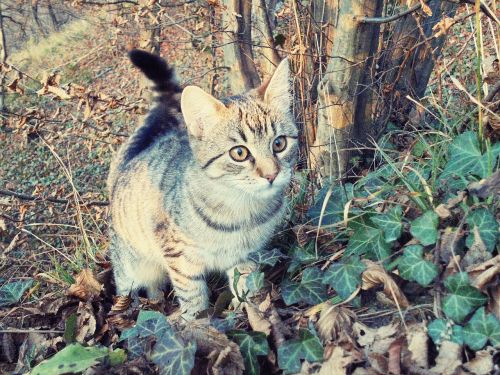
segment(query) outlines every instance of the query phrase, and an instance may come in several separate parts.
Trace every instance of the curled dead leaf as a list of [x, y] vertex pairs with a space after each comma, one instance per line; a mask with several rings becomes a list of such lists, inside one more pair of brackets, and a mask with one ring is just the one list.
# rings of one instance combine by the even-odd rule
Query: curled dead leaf
[[494, 365], [493, 360], [493, 356], [495, 349], [491, 347], [487, 347], [486, 349], [479, 351], [475, 353], [475, 357], [468, 362], [463, 365], [464, 368], [469, 371], [473, 374], [480, 375], [486, 375], [491, 374]]
[[435, 32], [434, 37], [437, 38], [441, 36], [446, 35], [451, 26], [454, 24], [454, 20], [452, 18], [445, 16], [431, 29]]
[[111, 311], [116, 312], [120, 312], [124, 311], [128, 309], [132, 302], [132, 298], [129, 296], [114, 296], [113, 299], [113, 304], [111, 308]]
[[461, 262], [461, 267], [466, 269], [479, 263], [482, 263], [492, 258], [491, 254], [487, 249], [481, 237], [478, 226], [474, 226], [473, 230], [474, 234], [474, 241], [470, 248], [467, 252], [463, 258]]
[[454, 375], [456, 370], [462, 365], [462, 348], [460, 345], [450, 341], [443, 341], [440, 348], [438, 357], [436, 359], [436, 365], [430, 369], [431, 374], [432, 373], [444, 375]]
[[342, 306], [335, 306], [330, 303], [330, 306], [323, 309], [316, 325], [319, 335], [323, 342], [333, 341], [337, 340], [342, 332], [352, 332], [352, 325], [356, 318], [356, 314], [351, 310]]
[[267, 320], [262, 312], [256, 307], [253, 304], [247, 303], [245, 305], [245, 309], [247, 313], [249, 323], [253, 331], [260, 332], [264, 333], [268, 337], [271, 332], [271, 323]]
[[353, 330], [357, 338], [358, 344], [371, 352], [379, 354], [386, 354], [390, 346], [395, 339], [399, 329], [399, 324], [391, 324], [376, 328], [371, 328], [359, 322], [355, 322], [353, 325]]
[[355, 360], [352, 354], [346, 351], [340, 346], [335, 346], [331, 352], [331, 354], [327, 360], [323, 363], [319, 371], [318, 375], [327, 375], [336, 374], [340, 375], [347, 374], [347, 369]]
[[494, 173], [489, 177], [478, 182], [474, 182], [468, 185], [467, 189], [469, 193], [477, 196], [484, 199], [491, 195], [500, 195], [500, 170]]
[[71, 285], [67, 292], [67, 295], [76, 297], [83, 301], [87, 301], [98, 296], [102, 288], [102, 284], [99, 283], [95, 278], [91, 269], [84, 269], [75, 277], [75, 283]]
[[468, 274], [471, 281], [471, 285], [481, 290], [485, 290], [486, 286], [492, 281], [494, 281], [495, 277], [500, 273], [500, 255], [499, 255], [482, 263], [478, 265], [468, 267], [466, 270]]
[[408, 337], [407, 335], [408, 346], [407, 348], [409, 356], [409, 362], [405, 367], [411, 367], [408, 365], [417, 366], [418, 368], [427, 369], [428, 367], [428, 336], [425, 324], [419, 323], [420, 324], [415, 324], [408, 327]]
[[369, 260], [363, 260], [363, 262], [367, 268], [362, 274], [362, 290], [368, 290], [382, 284], [384, 288], [382, 292], [393, 301], [401, 308], [405, 308], [409, 306], [409, 303], [406, 297], [393, 279], [385, 270], [382, 266]]
[[77, 312], [76, 332], [75, 337], [76, 341], [80, 343], [84, 343], [93, 338], [94, 334], [96, 330], [96, 318], [95, 318], [92, 306], [89, 302], [80, 302]]

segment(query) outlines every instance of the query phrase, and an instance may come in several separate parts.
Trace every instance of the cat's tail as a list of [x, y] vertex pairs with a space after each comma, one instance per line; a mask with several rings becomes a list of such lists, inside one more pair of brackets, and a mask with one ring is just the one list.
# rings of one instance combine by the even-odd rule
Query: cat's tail
[[159, 96], [159, 101], [171, 105], [180, 106], [179, 101], [179, 94], [181, 93], [182, 89], [175, 78], [174, 69], [168, 65], [166, 61], [161, 57], [142, 50], [134, 49], [129, 52], [129, 57], [132, 63], [144, 73], [144, 75], [154, 83], [154, 90], [158, 92]]

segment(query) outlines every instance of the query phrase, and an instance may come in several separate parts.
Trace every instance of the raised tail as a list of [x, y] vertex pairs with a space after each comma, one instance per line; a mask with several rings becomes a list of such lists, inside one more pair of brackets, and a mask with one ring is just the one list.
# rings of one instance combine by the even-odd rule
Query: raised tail
[[143, 72], [145, 76], [155, 84], [154, 89], [159, 94], [158, 101], [171, 105], [179, 106], [179, 100], [178, 95], [182, 90], [175, 78], [174, 69], [168, 65], [166, 61], [161, 57], [142, 50], [134, 49], [129, 52], [129, 57], [132, 63]]
[[[141, 70], [145, 75], [149, 79], [155, 84], [154, 90], [158, 92], [157, 105], [152, 108], [142, 125], [138, 127], [128, 140], [123, 146], [117, 158], [117, 165], [124, 167], [134, 158], [145, 151], [151, 146], [163, 135], [179, 126], [178, 116], [181, 112], [180, 103], [180, 94], [182, 90], [178, 84], [174, 77], [174, 70], [169, 66], [165, 60], [158, 56], [141, 50], [133, 50], [129, 52], [129, 57], [133, 64]], [[110, 176], [115, 174], [111, 172]]]

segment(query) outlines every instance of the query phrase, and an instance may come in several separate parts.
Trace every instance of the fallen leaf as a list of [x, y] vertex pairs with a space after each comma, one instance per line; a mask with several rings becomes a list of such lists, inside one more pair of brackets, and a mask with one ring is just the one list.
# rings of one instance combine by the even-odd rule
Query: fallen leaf
[[271, 332], [271, 323], [265, 318], [263, 313], [257, 308], [252, 304], [246, 302], [245, 307], [248, 317], [248, 321], [253, 331], [260, 332], [264, 333], [268, 337]]
[[479, 263], [482, 263], [492, 258], [492, 254], [488, 251], [480, 235], [479, 227], [474, 225], [473, 229], [474, 235], [474, 241], [470, 248], [466, 253], [461, 262], [461, 267], [466, 269]]
[[399, 287], [389, 274], [385, 270], [383, 266], [366, 259], [362, 261], [366, 266], [366, 270], [362, 274], [362, 290], [368, 290], [382, 284], [384, 287], [383, 291], [385, 295], [394, 301], [401, 308], [405, 308], [409, 306], [408, 300]]
[[436, 359], [436, 364], [429, 372], [444, 375], [454, 375], [456, 370], [460, 367], [462, 363], [461, 359], [462, 355], [462, 349], [461, 345], [455, 343], [450, 341], [443, 341], [440, 347], [438, 356]]
[[132, 300], [133, 299], [129, 296], [114, 296], [113, 299], [113, 304], [111, 308], [111, 311], [116, 312], [121, 312], [126, 310], [130, 307]]
[[410, 356], [410, 362], [420, 368], [427, 369], [428, 367], [428, 335], [424, 324], [416, 324], [408, 327], [408, 333], [407, 337], [408, 345], [408, 349]]
[[405, 341], [405, 337], [400, 337], [391, 343], [388, 350], [388, 370], [390, 374], [399, 375], [401, 374], [401, 357], [402, 347]]
[[436, 212], [441, 219], [445, 219], [451, 216], [451, 212], [450, 211], [446, 206], [446, 205], [442, 203], [437, 206], [434, 211]]
[[340, 375], [347, 374], [347, 367], [352, 364], [354, 360], [353, 356], [349, 353], [339, 346], [336, 346], [331, 353], [330, 357], [323, 363], [317, 375], [333, 375], [331, 374]]
[[399, 324], [391, 324], [376, 328], [371, 328], [359, 322], [355, 322], [353, 325], [353, 330], [356, 335], [358, 344], [371, 352], [379, 354], [386, 354], [391, 344], [396, 339], [395, 335], [399, 332]]
[[83, 301], [87, 301], [99, 295], [103, 285], [99, 283], [95, 278], [91, 270], [89, 269], [84, 269], [75, 277], [75, 283], [71, 285], [67, 292], [67, 295], [76, 297]]
[[356, 314], [351, 310], [342, 306], [336, 306], [329, 303], [329, 307], [324, 308], [316, 325], [319, 336], [323, 342], [336, 341], [342, 332], [349, 334], [352, 330], [352, 325], [356, 318]]
[[89, 302], [80, 302], [77, 312], [76, 330], [75, 339], [78, 343], [85, 343], [92, 338], [96, 330], [96, 318], [95, 318], [92, 306]]
[[422, 6], [422, 11], [428, 16], [432, 16], [432, 11], [429, 6], [428, 6], [424, 0], [420, 0], [421, 8]]
[[435, 32], [434, 37], [437, 38], [446, 35], [450, 27], [454, 24], [454, 20], [449, 17], [445, 16], [431, 29]]
[[468, 185], [467, 189], [469, 193], [477, 196], [484, 199], [491, 195], [500, 195], [500, 170], [494, 173], [489, 177], [478, 182], [474, 182]]
[[500, 273], [500, 255], [499, 255], [482, 263], [478, 265], [472, 266], [465, 269], [468, 274], [471, 282], [471, 285], [475, 287], [480, 290], [485, 290], [486, 286]]

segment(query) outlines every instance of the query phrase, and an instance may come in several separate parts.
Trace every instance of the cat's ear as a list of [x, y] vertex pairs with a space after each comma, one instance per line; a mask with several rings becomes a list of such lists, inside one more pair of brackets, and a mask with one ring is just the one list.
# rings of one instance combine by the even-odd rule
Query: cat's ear
[[201, 138], [204, 133], [205, 133], [220, 120], [226, 110], [224, 104], [197, 86], [188, 86], [183, 89], [181, 100], [181, 108], [189, 133], [196, 138]]
[[289, 112], [292, 102], [290, 69], [288, 57], [281, 61], [270, 80], [260, 88], [258, 89], [263, 98], [264, 101], [276, 108], [284, 112]]

